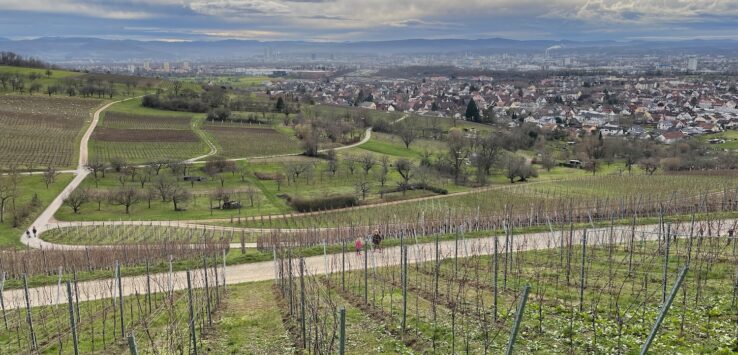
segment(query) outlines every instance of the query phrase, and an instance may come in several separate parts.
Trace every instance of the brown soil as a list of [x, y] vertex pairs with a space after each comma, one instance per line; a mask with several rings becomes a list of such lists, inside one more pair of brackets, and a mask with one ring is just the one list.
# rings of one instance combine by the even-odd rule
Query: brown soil
[[199, 142], [198, 136], [191, 131], [177, 130], [147, 130], [127, 129], [97, 128], [92, 136], [93, 140], [112, 142]]

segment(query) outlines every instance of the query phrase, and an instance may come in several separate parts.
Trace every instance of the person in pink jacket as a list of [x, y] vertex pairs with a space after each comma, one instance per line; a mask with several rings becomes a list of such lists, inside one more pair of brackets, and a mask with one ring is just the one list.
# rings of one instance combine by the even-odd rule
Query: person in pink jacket
[[361, 254], [361, 250], [363, 246], [363, 244], [361, 238], [357, 238], [355, 241], [355, 247], [357, 255], [359, 255]]

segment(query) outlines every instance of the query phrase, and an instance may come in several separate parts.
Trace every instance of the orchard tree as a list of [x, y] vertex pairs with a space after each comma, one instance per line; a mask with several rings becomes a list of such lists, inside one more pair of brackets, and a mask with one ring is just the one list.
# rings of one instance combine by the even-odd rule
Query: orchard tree
[[652, 158], [647, 158], [639, 160], [639, 167], [646, 172], [649, 176], [654, 174], [658, 169], [660, 165], [660, 159], [659, 159], [655, 157], [650, 157]]
[[90, 194], [88, 190], [80, 188], [73, 191], [62, 200], [64, 204], [72, 209], [74, 214], [78, 214], [82, 206], [90, 200]]
[[109, 197], [109, 202], [114, 205], [124, 206], [126, 215], [130, 213], [130, 207], [139, 202], [141, 198], [141, 195], [135, 187], [123, 187], [111, 193]]
[[409, 182], [412, 177], [414, 172], [414, 168], [415, 168], [413, 163], [407, 159], [401, 158], [395, 162], [395, 169], [403, 180], [400, 185], [404, 196], [406, 191], [409, 187]]

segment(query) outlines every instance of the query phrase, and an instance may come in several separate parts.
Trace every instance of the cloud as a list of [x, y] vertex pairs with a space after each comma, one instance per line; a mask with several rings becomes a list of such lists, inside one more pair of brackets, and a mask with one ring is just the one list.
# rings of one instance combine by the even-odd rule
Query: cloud
[[[69, 14], [71, 18], [90, 17], [88, 23], [90, 35], [98, 33], [98, 23], [92, 19], [112, 19], [119, 32], [121, 26], [160, 27], [160, 32], [175, 35], [220, 38], [279, 38], [324, 40], [329, 39], [388, 39], [422, 37], [431, 38], [454, 37], [479, 38], [497, 33], [509, 38], [530, 38], [538, 33], [547, 38], [619, 38], [673, 35], [682, 36], [717, 28], [732, 30], [738, 29], [738, 0], [467, 0], [460, 2], [444, 0], [145, 0], [0, 0], [0, 20], [5, 9], [31, 14]], [[0, 25], [0, 32], [13, 27], [8, 23]], [[40, 24], [39, 28], [52, 28], [54, 24]]]
[[593, 22], [620, 23], [628, 24], [657, 23], [668, 23], [682, 21], [708, 21], [711, 16], [738, 16], [738, 1], [732, 0], [717, 1], [713, 0], [671, 0], [667, 1], [661, 0], [588, 0], [575, 11], [562, 11], [558, 13], [565, 17]]
[[215, 1], [202, 0], [198, 1], [194, 1], [189, 4], [189, 8], [196, 12], [208, 15], [230, 18], [259, 14], [264, 15], [274, 15], [285, 14], [289, 12], [289, 7], [283, 3], [278, 1], [244, 0], [217, 0]]
[[56, 13], [73, 14], [101, 18], [121, 20], [130, 20], [152, 18], [155, 14], [143, 11], [134, 11], [103, 3], [62, 0], [0, 0], [0, 9], [18, 11]]

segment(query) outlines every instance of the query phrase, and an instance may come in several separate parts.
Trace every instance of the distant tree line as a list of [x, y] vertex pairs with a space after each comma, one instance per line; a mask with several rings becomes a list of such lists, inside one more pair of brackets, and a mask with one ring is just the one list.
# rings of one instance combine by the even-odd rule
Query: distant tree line
[[24, 57], [15, 53], [11, 52], [0, 52], [0, 65], [14, 66], [19, 67], [42, 68], [52, 68], [49, 64], [39, 59], [31, 57]]

